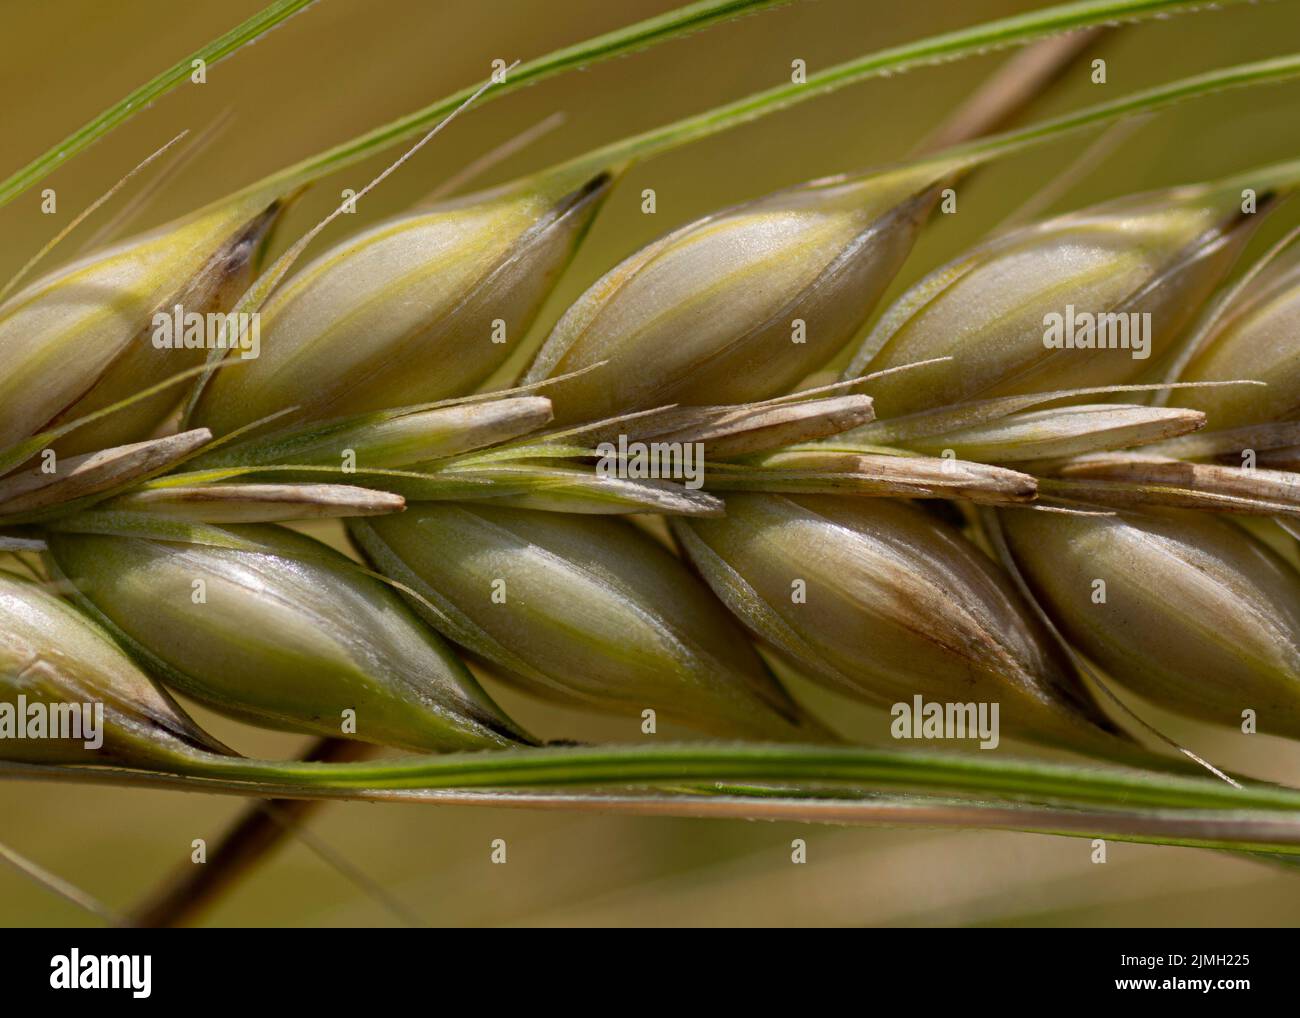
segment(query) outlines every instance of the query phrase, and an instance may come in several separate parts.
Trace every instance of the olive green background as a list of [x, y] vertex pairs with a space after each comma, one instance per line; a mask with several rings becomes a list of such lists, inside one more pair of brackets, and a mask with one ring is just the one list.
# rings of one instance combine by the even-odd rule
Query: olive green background
[[[861, 924], [1290, 925], [1300, 919], [1300, 881], [1264, 864], [1192, 850], [1110, 844], [1105, 865], [1093, 864], [1088, 841], [1029, 835], [913, 832], [436, 807], [342, 804], [325, 807], [312, 832], [430, 924]], [[61, 214], [43, 217], [35, 190], [0, 212], [0, 278], [6, 278], [72, 216], [183, 127], [198, 131], [229, 110], [227, 128], [147, 205], [131, 229], [154, 226], [285, 164], [487, 76], [492, 59], [523, 59], [671, 7], [671, 0], [325, 0], [209, 72], [207, 85], [182, 87], [52, 176]], [[808, 0], [523, 90], [466, 113], [312, 249], [408, 205], [474, 159], [558, 110], [567, 116], [561, 127], [475, 182], [494, 183], [592, 146], [788, 79], [795, 57], [814, 69], [884, 46], [1034, 6], [997, 0]], [[862, 84], [643, 164], [618, 186], [540, 324], [541, 331], [601, 272], [643, 243], [692, 217], [798, 180], [899, 158], [912, 150], [1004, 57], [993, 55]], [[257, 0], [93, 2], [89, 0], [9, 0], [0, 7], [0, 173], [8, 173], [151, 75], [259, 8]], [[0, 840], [122, 910], [188, 857], [193, 838], [214, 839], [241, 802], [187, 794], [0, 784]], [[1149, 121], [1073, 184], [1057, 209], [1140, 189], [1205, 178], [1297, 156], [1299, 84], [1205, 98]], [[1099, 43], [1109, 83], [1095, 86], [1081, 65], [1029, 111], [1035, 117], [1211, 67], [1284, 52], [1300, 38], [1300, 3], [1275, 2], [1201, 13], [1124, 29]], [[400, 920], [299, 843], [290, 843], [213, 911], [208, 920], [220, 924], [387, 925]], [[960, 213], [936, 223], [918, 247], [899, 286], [981, 236], [1065, 169], [1093, 138], [1089, 135], [984, 170], [962, 193]], [[1295, 780], [1300, 754], [1281, 740], [1216, 732], [1141, 708], [1145, 715], [1222, 763]], [[547, 737], [641, 739], [636, 718], [597, 719], [544, 707], [493, 686], [507, 708]], [[0, 865], [0, 924], [57, 925], [99, 922]], [[321, 183], [291, 211], [278, 242], [298, 235], [384, 164], [374, 160]], [[218, 735], [250, 754], [292, 754], [305, 740], [246, 729], [197, 710]], [[880, 731], [881, 718], [799, 685], [797, 692], [858, 732]], [[1263, 244], [1298, 217], [1287, 207], [1259, 240]], [[808, 863], [792, 866], [789, 843], [798, 836], [808, 843]], [[506, 838], [509, 862], [491, 865], [490, 842]], [[659, 212], [641, 215], [640, 192], [655, 187]], [[111, 208], [75, 235], [61, 255], [71, 255]]]

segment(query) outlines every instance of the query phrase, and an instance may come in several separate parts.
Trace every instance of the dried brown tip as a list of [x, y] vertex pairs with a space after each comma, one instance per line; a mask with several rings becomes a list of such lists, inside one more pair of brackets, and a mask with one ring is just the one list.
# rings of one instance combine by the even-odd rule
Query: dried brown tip
[[23, 517], [54, 506], [114, 489], [159, 472], [184, 459], [212, 439], [212, 434], [205, 427], [162, 438], [118, 447], [84, 455], [58, 458], [51, 449], [41, 456], [39, 465], [0, 481], [0, 517]]
[[678, 407], [646, 420], [644, 429], [636, 434], [636, 439], [671, 443], [697, 442], [703, 444], [705, 453], [711, 459], [726, 459], [833, 436], [869, 422], [873, 416], [872, 399], [863, 395], [847, 395], [799, 402], [775, 404], [765, 403], [723, 407]]
[[1030, 503], [1037, 495], [1037, 482], [1034, 476], [997, 466], [949, 458], [901, 456], [838, 451], [794, 450], [765, 456], [757, 467], [729, 469], [725, 463], [706, 470], [705, 484], [711, 489], [816, 494], [849, 494], [903, 498], [963, 499], [982, 504], [997, 505]]
[[407, 503], [401, 495], [354, 486], [329, 484], [197, 484], [172, 486], [132, 492], [104, 503], [100, 508], [146, 512], [170, 519], [209, 523], [264, 523], [311, 519], [381, 515], [402, 511]]

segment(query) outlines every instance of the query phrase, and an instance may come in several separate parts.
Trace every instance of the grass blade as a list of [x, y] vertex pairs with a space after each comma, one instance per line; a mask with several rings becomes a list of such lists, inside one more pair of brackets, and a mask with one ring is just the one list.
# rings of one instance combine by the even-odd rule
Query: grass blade
[[209, 66], [230, 55], [312, 4], [316, 0], [276, 0], [254, 16], [168, 68], [105, 110], [86, 124], [0, 183], [0, 206], [5, 205], [41, 180], [56, 168], [150, 104], [190, 78], [195, 60], [201, 60]]

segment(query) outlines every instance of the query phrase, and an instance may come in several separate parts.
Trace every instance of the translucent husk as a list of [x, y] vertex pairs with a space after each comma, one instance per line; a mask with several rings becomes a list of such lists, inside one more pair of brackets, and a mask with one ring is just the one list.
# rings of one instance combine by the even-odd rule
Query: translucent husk
[[552, 415], [550, 400], [539, 396], [522, 396], [436, 407], [408, 407], [285, 429], [266, 436], [233, 442], [193, 460], [191, 469], [280, 464], [335, 466], [348, 462], [355, 470], [400, 468], [457, 455], [524, 435], [550, 422]]
[[787, 392], [849, 342], [901, 265], [953, 167], [934, 162], [862, 175], [814, 181], [715, 213], [684, 226], [630, 256], [590, 287], [558, 322], [526, 376], [529, 383], [589, 367], [584, 374], [549, 388], [558, 421], [592, 420], [627, 411], [673, 403], [705, 405], [750, 403]]
[[18, 710], [24, 696], [26, 704], [72, 707], [103, 705], [103, 745], [96, 749], [86, 748], [86, 740], [0, 737], [0, 759], [52, 764], [117, 764], [138, 767], [172, 769], [205, 754], [226, 751], [206, 734], [92, 621], [36, 583], [0, 570], [0, 702]]
[[41, 519], [49, 515], [68, 512], [168, 469], [191, 455], [212, 437], [204, 428], [161, 438], [76, 456], [56, 457], [53, 471], [45, 472], [44, 464], [0, 478], [0, 522], [9, 524]]
[[226, 484], [178, 484], [135, 490], [97, 505], [96, 511], [143, 513], [183, 521], [224, 524], [282, 522], [341, 517], [380, 515], [402, 511], [406, 502], [400, 495], [349, 485], [315, 484]]
[[[893, 417], [966, 400], [1057, 389], [1161, 381], [1187, 324], [1232, 266], [1240, 251], [1273, 203], [1268, 186], [1288, 187], [1296, 167], [1288, 164], [1214, 184], [1181, 187], [1124, 198], [1017, 229], [985, 241], [916, 284], [887, 311], [861, 345], [846, 374], [851, 376], [938, 357], [952, 358], [925, 371], [882, 378], [871, 390], [880, 417]], [[1149, 323], [1146, 353], [1128, 346], [1105, 348], [1051, 346], [1046, 339], [1052, 325], [1064, 334], [1066, 320], [1081, 314], [1114, 316], [1112, 343], [1129, 342]], [[1256, 214], [1242, 212], [1242, 191], [1253, 179], [1260, 188]], [[1082, 320], [1071, 336], [1091, 342]]]
[[1230, 387], [1180, 390], [1173, 395], [1171, 403], [1205, 412], [1214, 430], [1239, 428], [1251, 425], [1300, 419], [1300, 249], [1296, 246], [1248, 284], [1232, 301], [1179, 377], [1183, 382], [1249, 378], [1265, 382], [1267, 389]]
[[1198, 512], [1173, 511], [1092, 515], [1000, 514], [1013, 557], [1041, 603], [1074, 646], [1120, 683], [1177, 713], [1240, 729], [1244, 710], [1256, 711], [1258, 732], [1300, 736], [1300, 576], [1284, 559], [1236, 524]]
[[999, 703], [1002, 732], [1092, 754], [1125, 755], [1132, 752], [1083, 687], [1052, 639], [998, 568], [954, 528], [922, 510], [891, 500], [817, 496], [735, 495], [727, 498], [727, 515], [715, 520], [674, 520], [673, 527], [691, 561], [735, 614], [801, 672], [849, 695], [885, 707], [921, 696], [930, 701]]
[[1070, 456], [1142, 445], [1195, 431], [1205, 426], [1205, 416], [1197, 411], [1121, 404], [1093, 404], [1030, 411], [1009, 415], [1002, 419], [912, 440], [907, 443], [909, 449], [937, 455], [947, 450], [965, 458], [996, 463], [1020, 462]]
[[188, 544], [161, 525], [136, 537], [64, 532], [48, 534], [49, 561], [74, 586], [80, 601], [154, 673], [171, 686], [233, 717], [263, 726], [429, 751], [502, 747], [528, 740], [499, 710], [446, 645], [409, 610], [397, 593], [333, 550], [305, 536], [275, 526], [208, 527]]
[[554, 173], [422, 208], [370, 228], [332, 248], [285, 283], [262, 307], [262, 356], [216, 374], [203, 391], [190, 418], [222, 434], [292, 407], [288, 421], [311, 421], [428, 402], [473, 391], [516, 350], [579, 243], [613, 181], [607, 172], [588, 178]]
[[[167, 348], [153, 344], [155, 313], [171, 314], [176, 305], [200, 314], [228, 311], [251, 277], [267, 237], [282, 208], [282, 202], [260, 192], [212, 205], [187, 217], [80, 260], [29, 285], [0, 307], [0, 357], [7, 367], [0, 379], [0, 448], [99, 409], [202, 362], [205, 350]], [[75, 454], [146, 439], [181, 399], [178, 390], [168, 389], [73, 432], [58, 443], [60, 453]]]
[[634, 419], [618, 419], [606, 426], [585, 431], [584, 436], [593, 446], [601, 442], [616, 444], [621, 434], [631, 441], [667, 443], [701, 443], [708, 458], [716, 460], [748, 456], [768, 450], [836, 435], [869, 422], [873, 416], [872, 400], [866, 395], [851, 394], [816, 399], [778, 400], [732, 406], [672, 407]]
[[[517, 458], [458, 460], [428, 466], [429, 473], [404, 476], [389, 474], [356, 475], [357, 482], [400, 493], [411, 502], [473, 501], [524, 509], [591, 515], [619, 515], [656, 513], [692, 515], [716, 515], [722, 512], [722, 503], [710, 494], [661, 478], [628, 478], [599, 473], [588, 463], [558, 458], [533, 458], [525, 450]], [[575, 450], [582, 456], [590, 456], [590, 450]]]
[[1001, 505], [1032, 502], [1037, 494], [1036, 478], [1021, 472], [987, 464], [941, 457], [922, 457], [872, 452], [829, 445], [783, 450], [749, 458], [746, 462], [710, 464], [705, 471], [705, 485], [716, 491], [738, 491], [801, 494], [844, 494], [906, 498], [964, 499], [978, 504]]
[[764, 666], [744, 634], [696, 577], [658, 542], [630, 524], [616, 519], [567, 516], [468, 504], [442, 504], [414, 508], [398, 517], [351, 522], [349, 529], [375, 566], [419, 592], [428, 602], [416, 604], [430, 622], [506, 678], [534, 694], [626, 716], [631, 733], [640, 731], [643, 709], [714, 734], [785, 740], [821, 737], [821, 729], [806, 718]]
[[1041, 480], [1044, 492], [1069, 499], [1122, 508], [1160, 507], [1189, 508], [1249, 515], [1300, 517], [1300, 474], [1284, 469], [1245, 468], [1187, 462], [1137, 452], [1131, 453], [1096, 454], [1049, 465], [1056, 478]]

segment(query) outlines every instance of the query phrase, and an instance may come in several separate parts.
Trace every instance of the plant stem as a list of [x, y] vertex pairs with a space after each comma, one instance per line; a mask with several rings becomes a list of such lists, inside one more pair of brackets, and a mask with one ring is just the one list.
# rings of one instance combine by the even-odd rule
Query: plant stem
[[230, 55], [312, 4], [316, 0], [277, 0], [235, 28], [179, 61], [108, 108], [86, 124], [0, 183], [0, 207], [34, 185], [68, 159], [86, 148], [156, 100], [190, 78], [194, 61], [201, 60], [209, 66]]
[[[368, 762], [331, 764], [296, 761], [264, 761], [197, 755], [172, 775], [196, 790], [214, 783], [241, 787], [247, 794], [292, 797], [302, 793], [347, 796], [362, 790], [512, 789], [743, 782], [812, 786], [847, 785], [863, 788], [920, 790], [948, 795], [1001, 796], [1078, 805], [1235, 810], [1260, 809], [1300, 812], [1300, 791], [1263, 784], [1236, 788], [1217, 781], [1096, 765], [1085, 766], [1022, 759], [837, 746], [691, 743], [654, 746], [558, 747], [414, 757]], [[95, 774], [145, 772], [90, 768], [58, 768], [0, 762], [0, 776], [76, 776], [94, 780]]]
[[311, 798], [550, 810], [587, 813], [781, 821], [785, 822], [1001, 830], [1272, 854], [1300, 857], [1300, 804], [1281, 810], [1168, 809], [1149, 811], [1129, 807], [1110, 808], [1001, 801], [982, 795], [979, 799], [869, 794], [790, 798], [788, 788], [765, 795], [558, 793], [448, 788], [357, 788], [322, 785], [306, 788], [107, 768], [57, 767], [0, 763], [0, 776], [30, 780], [60, 780], [217, 794]]
[[[256, 866], [267, 859], [326, 804], [324, 799], [272, 799], [249, 805], [223, 833], [203, 865], [195, 865], [188, 860], [181, 863], [169, 878], [152, 891], [131, 913], [134, 925], [150, 927], [174, 927], [192, 924]], [[303, 756], [304, 760], [335, 763], [362, 759], [373, 751], [374, 747], [350, 739], [319, 739]]]

